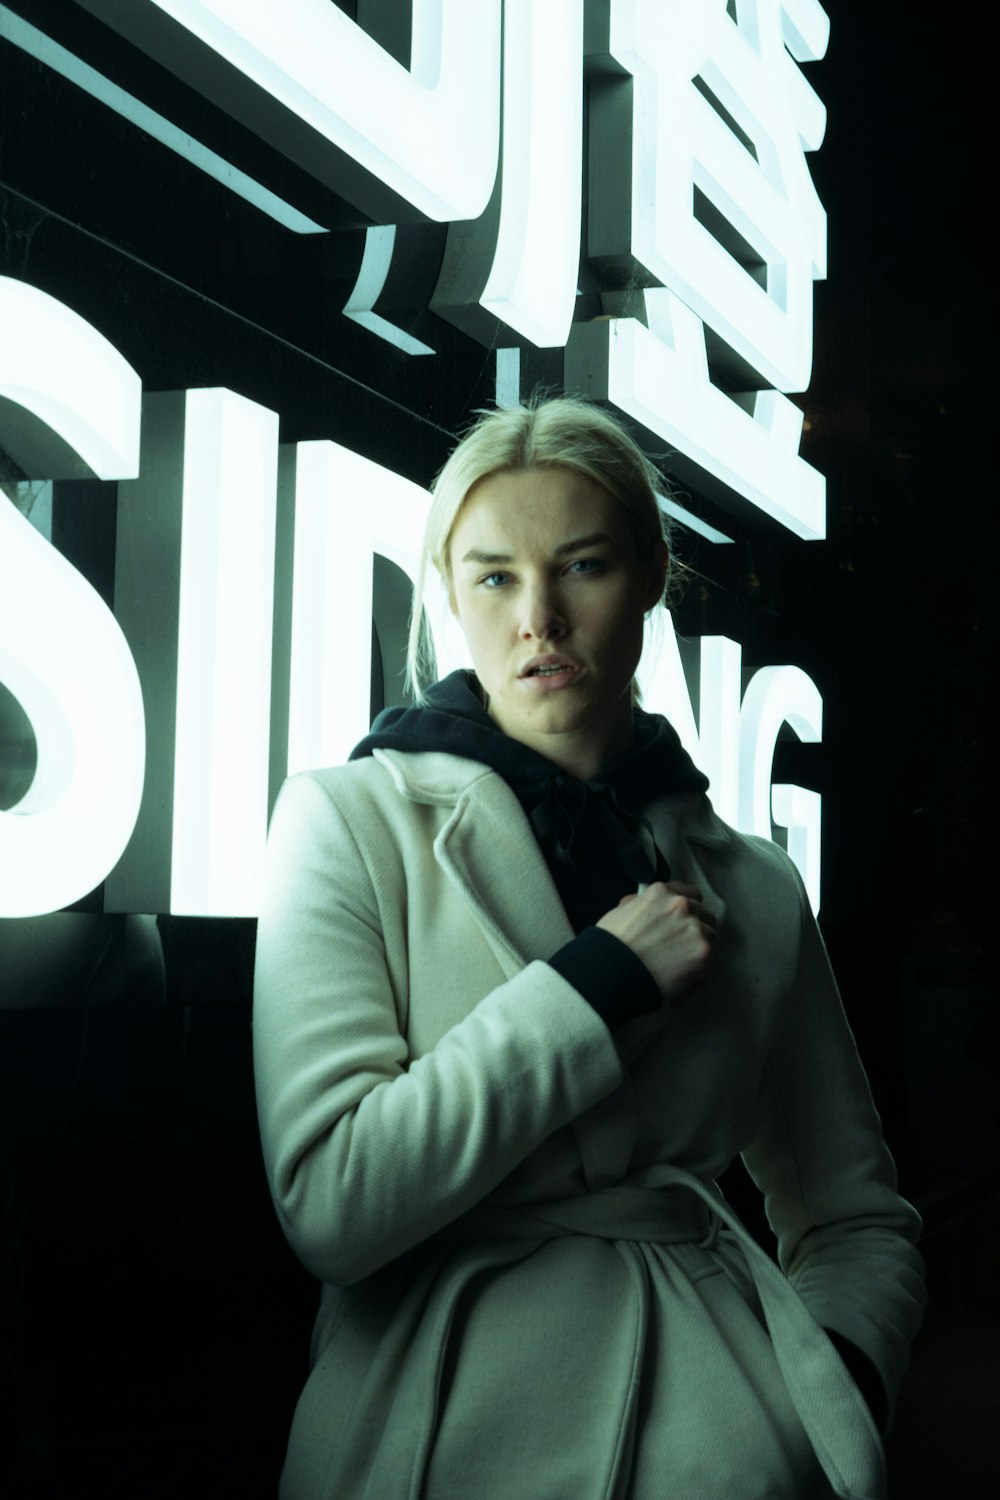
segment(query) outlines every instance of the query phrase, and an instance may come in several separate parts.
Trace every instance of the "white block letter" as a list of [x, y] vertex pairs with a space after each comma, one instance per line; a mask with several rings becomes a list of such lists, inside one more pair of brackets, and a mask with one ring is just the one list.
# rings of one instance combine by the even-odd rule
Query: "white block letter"
[[[0, 496], [0, 676], [32, 723], [37, 746], [37, 770], [29, 791], [10, 811], [0, 812], [0, 916], [42, 915], [80, 899], [101, 882], [118, 860], [135, 824], [143, 786], [145, 731], [141, 689], [132, 656], [114, 618], [88, 582], [26, 522], [6, 499]], [[58, 301], [24, 283], [0, 278], [0, 400], [36, 418], [56, 435], [55, 467], [64, 464], [66, 444], [80, 457], [82, 471], [106, 479], [133, 476], [138, 468], [140, 381], [129, 365], [96, 330]], [[37, 424], [26, 434], [36, 462], [45, 463], [45, 433]]]

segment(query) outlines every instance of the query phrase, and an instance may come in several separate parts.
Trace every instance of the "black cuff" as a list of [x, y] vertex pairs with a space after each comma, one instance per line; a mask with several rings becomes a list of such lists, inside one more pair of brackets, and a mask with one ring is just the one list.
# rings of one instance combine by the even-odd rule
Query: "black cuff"
[[553, 968], [576, 989], [612, 1030], [627, 1020], [660, 1009], [661, 998], [655, 982], [645, 965], [624, 942], [603, 928], [589, 926], [547, 960]]

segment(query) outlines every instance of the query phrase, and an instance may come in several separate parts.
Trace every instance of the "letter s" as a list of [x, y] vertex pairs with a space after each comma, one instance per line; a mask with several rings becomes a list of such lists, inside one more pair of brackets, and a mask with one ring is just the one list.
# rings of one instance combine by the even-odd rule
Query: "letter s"
[[[141, 687], [133, 658], [118, 623], [89, 583], [0, 496], [0, 676], [30, 719], [37, 743], [37, 769], [29, 790], [13, 808], [0, 814], [0, 917], [31, 916], [57, 910], [85, 895], [111, 871], [129, 839], [137, 817], [144, 777], [145, 727]], [[30, 478], [94, 475], [103, 479], [133, 478], [138, 472], [141, 383], [135, 371], [101, 334], [58, 300], [18, 280], [0, 278], [0, 418], [3, 445]]]

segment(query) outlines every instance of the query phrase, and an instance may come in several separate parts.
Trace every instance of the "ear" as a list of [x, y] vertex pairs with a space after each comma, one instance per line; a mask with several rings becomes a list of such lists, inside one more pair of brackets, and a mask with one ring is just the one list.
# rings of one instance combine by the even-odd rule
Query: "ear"
[[661, 602], [669, 573], [670, 563], [669, 550], [665, 541], [660, 544], [655, 556], [648, 566], [648, 586], [644, 601], [644, 609], [651, 609]]

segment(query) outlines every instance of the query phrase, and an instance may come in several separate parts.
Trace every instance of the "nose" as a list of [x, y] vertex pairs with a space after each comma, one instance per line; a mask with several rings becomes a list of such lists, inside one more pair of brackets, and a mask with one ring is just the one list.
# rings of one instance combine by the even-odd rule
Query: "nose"
[[545, 642], [561, 639], [567, 633], [568, 625], [564, 606], [555, 587], [546, 580], [524, 586], [521, 598], [522, 608], [519, 632], [521, 640]]

